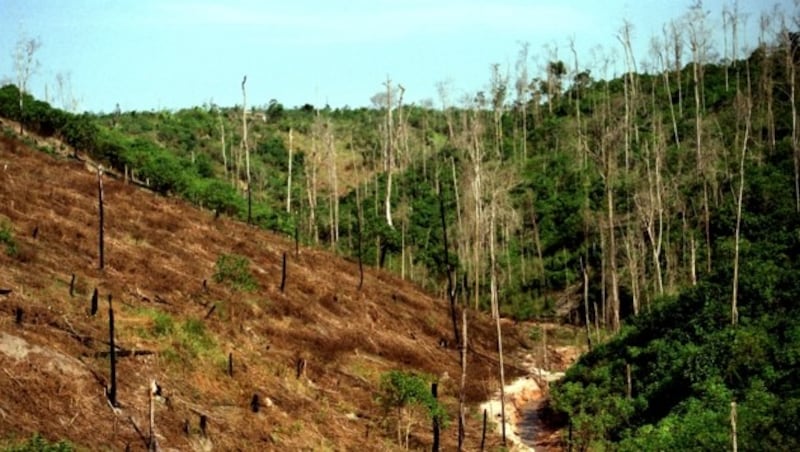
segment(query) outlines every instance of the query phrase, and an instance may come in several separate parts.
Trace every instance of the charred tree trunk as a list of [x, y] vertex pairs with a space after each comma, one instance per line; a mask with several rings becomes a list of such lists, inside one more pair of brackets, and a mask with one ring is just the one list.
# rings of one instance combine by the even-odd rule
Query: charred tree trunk
[[[440, 421], [438, 415], [433, 415], [433, 424], [432, 428], [433, 438], [432, 452], [439, 452], [440, 434], [440, 427], [439, 423]], [[438, 385], [435, 381], [431, 385], [431, 391], [433, 399], [436, 400], [438, 399]]]
[[286, 280], [287, 276], [287, 256], [285, 251], [282, 256], [282, 275], [280, 287], [280, 291], [283, 293], [285, 289]]
[[98, 307], [98, 290], [99, 289], [95, 288], [92, 295], [90, 305], [90, 315], [93, 316], [97, 313]]
[[108, 302], [109, 306], [108, 310], [109, 320], [109, 347], [110, 369], [110, 386], [108, 390], [107, 396], [110, 404], [114, 407], [118, 407], [117, 394], [116, 367], [116, 353], [114, 327], [114, 315], [111, 296], [109, 293]]

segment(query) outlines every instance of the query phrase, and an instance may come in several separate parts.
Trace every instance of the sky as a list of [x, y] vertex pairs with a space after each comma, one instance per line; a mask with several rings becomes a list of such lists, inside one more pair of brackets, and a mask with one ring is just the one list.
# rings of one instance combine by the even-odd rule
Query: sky
[[[118, 104], [123, 111], [177, 109], [213, 103], [224, 106], [242, 105], [241, 80], [247, 74], [247, 105], [265, 105], [273, 98], [289, 108], [309, 104], [336, 108], [371, 106], [371, 96], [382, 90], [387, 78], [405, 87], [405, 103], [441, 102], [437, 86], [445, 86], [450, 104], [488, 87], [493, 63], [513, 78], [522, 42], [529, 45], [528, 71], [531, 77], [542, 76], [546, 62], [556, 56], [572, 68], [571, 40], [575, 45], [581, 68], [590, 68], [597, 79], [615, 75], [625, 67], [618, 35], [625, 20], [632, 25], [632, 43], [639, 70], [646, 68], [652, 36], [661, 34], [664, 24], [683, 15], [696, 0], [433, 0], [232, 0], [0, 0], [0, 81], [15, 81], [13, 50], [21, 38], [37, 38], [42, 44], [35, 54], [39, 65], [29, 82], [29, 91], [61, 108], [71, 98], [77, 100], [79, 111], [112, 112]], [[761, 12], [795, 10], [793, 0], [738, 0], [741, 42], [738, 48], [751, 48], [757, 40]], [[723, 8], [732, 8], [735, 0], [704, 0], [702, 5], [720, 57], [723, 53]], [[612, 61], [603, 72], [601, 61]], [[59, 91], [59, 74], [63, 82]]]

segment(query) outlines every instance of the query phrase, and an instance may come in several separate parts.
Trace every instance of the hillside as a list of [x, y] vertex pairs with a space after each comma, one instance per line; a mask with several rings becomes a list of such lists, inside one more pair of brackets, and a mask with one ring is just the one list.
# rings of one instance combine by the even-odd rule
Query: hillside
[[[393, 425], [376, 401], [381, 375], [390, 370], [423, 372], [439, 382], [439, 396], [452, 420], [442, 433], [443, 448], [454, 449], [460, 365], [457, 348], [441, 339], [450, 337], [448, 308], [445, 302], [388, 273], [366, 267], [361, 291], [357, 263], [301, 246], [298, 254], [292, 241], [168, 197], [104, 176], [105, 269], [97, 269], [97, 175], [88, 164], [39, 152], [7, 134], [0, 141], [0, 215], [6, 252], [0, 253], [0, 288], [12, 289], [0, 298], [0, 430], [5, 438], [25, 439], [37, 431], [50, 440], [67, 439], [82, 449], [139, 450], [146, 447], [134, 424], [146, 435], [149, 381], [156, 378], [166, 400], [155, 405], [155, 422], [159, 446], [165, 449], [385, 450], [397, 447]], [[469, 327], [470, 347], [466, 397], [472, 408], [497, 389], [497, 366], [492, 323], [483, 315], [471, 315]], [[256, 285], [253, 291], [238, 290], [213, 278], [219, 257], [226, 255], [245, 256]], [[112, 410], [103, 392], [109, 384], [108, 297], [113, 296], [118, 366], [118, 409]], [[510, 356], [527, 342], [522, 330], [504, 322], [505, 350]], [[466, 448], [478, 448], [482, 420], [474, 412], [467, 417]], [[411, 448], [429, 448], [432, 440], [428, 421], [411, 429]], [[98, 288], [100, 309], [94, 317], [89, 312], [93, 289]], [[287, 258], [286, 290], [280, 291], [282, 256]], [[507, 361], [507, 379], [520, 373]], [[205, 435], [199, 429], [201, 415], [208, 420]], [[257, 393], [259, 410], [253, 413], [252, 400]], [[233, 363], [233, 376], [228, 375], [229, 354]], [[487, 444], [499, 443], [492, 435]]]

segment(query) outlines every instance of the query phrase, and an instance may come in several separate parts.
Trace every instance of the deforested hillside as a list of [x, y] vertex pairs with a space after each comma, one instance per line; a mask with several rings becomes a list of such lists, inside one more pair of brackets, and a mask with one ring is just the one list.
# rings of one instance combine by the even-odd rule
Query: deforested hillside
[[[461, 368], [446, 302], [388, 273], [365, 266], [361, 284], [358, 263], [296, 244], [291, 240], [137, 186], [107, 174], [102, 177], [104, 224], [104, 269], [99, 268], [98, 174], [91, 162], [36, 151], [7, 131], [0, 143], [0, 249], [0, 339], [0, 431], [6, 440], [30, 438], [36, 431], [49, 440], [65, 440], [83, 450], [144, 450], [149, 436], [149, 388], [153, 379], [161, 387], [153, 406], [155, 438], [163, 450], [387, 450], [398, 446], [396, 426], [399, 404], [391, 404], [391, 375], [407, 381], [438, 382], [439, 405], [426, 407], [442, 417], [441, 447], [455, 449]], [[481, 419], [476, 406], [498, 388], [494, 324], [485, 316], [470, 312], [468, 368], [465, 395], [468, 406], [465, 446], [474, 450], [481, 442]], [[429, 448], [433, 440], [429, 411], [411, 403], [403, 413], [403, 433], [409, 424], [411, 448]], [[111, 405], [109, 311], [113, 306], [117, 408]], [[503, 322], [505, 352], [511, 354], [528, 340], [513, 325]], [[520, 372], [506, 359], [507, 379]], [[490, 433], [487, 445], [500, 441]]]

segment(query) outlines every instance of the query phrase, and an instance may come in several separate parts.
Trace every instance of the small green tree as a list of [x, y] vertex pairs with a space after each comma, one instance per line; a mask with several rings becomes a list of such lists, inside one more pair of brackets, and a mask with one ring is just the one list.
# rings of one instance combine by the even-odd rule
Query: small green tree
[[[395, 370], [382, 374], [380, 384], [380, 393], [378, 397], [378, 401], [388, 413], [395, 411], [398, 443], [408, 448], [408, 440], [413, 421], [408, 411], [413, 407], [420, 407], [425, 409], [430, 419], [438, 419], [441, 426], [445, 427], [448, 419], [446, 410], [430, 392], [429, 384], [434, 378], [426, 376]], [[402, 431], [405, 425], [405, 432]]]
[[257, 289], [257, 284], [249, 268], [249, 261], [246, 257], [234, 254], [223, 254], [218, 257], [215, 266], [214, 280], [218, 283], [226, 283], [238, 290], [251, 291]]

